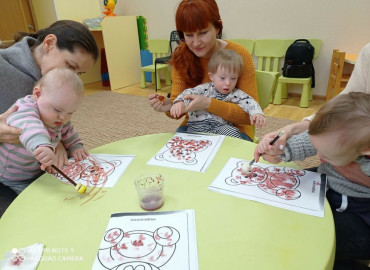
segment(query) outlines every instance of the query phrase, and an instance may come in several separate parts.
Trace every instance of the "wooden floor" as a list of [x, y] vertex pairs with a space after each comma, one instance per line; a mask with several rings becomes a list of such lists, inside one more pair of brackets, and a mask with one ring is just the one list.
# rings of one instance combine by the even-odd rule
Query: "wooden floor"
[[[271, 104], [266, 108], [264, 110], [265, 115], [273, 117], [282, 118], [298, 121], [302, 120], [305, 117], [314, 114], [321, 106], [325, 104], [325, 100], [317, 99], [312, 100], [309, 104], [308, 108], [299, 108], [300, 97], [288, 97], [288, 99], [283, 99], [281, 105], [277, 105]], [[140, 83], [116, 90], [114, 92], [127, 94], [139, 96], [147, 96], [156, 92], [154, 86], [155, 85], [147, 84], [147, 88], [140, 88]], [[89, 95], [103, 91], [111, 91], [109, 87], [105, 87], [101, 85], [101, 82], [94, 82], [96, 83], [85, 84], [85, 94]], [[165, 96], [171, 92], [171, 86], [167, 86], [158, 91], [157, 93]]]

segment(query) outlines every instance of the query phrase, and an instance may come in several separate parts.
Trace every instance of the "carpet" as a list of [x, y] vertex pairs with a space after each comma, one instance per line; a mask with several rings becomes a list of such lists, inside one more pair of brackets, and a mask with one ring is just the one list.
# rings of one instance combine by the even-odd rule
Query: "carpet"
[[[87, 150], [94, 148], [107, 143], [127, 138], [149, 134], [158, 133], [170, 133], [174, 132], [181, 122], [181, 120], [175, 120], [168, 117], [163, 113], [154, 111], [149, 105], [148, 98], [131, 95], [117, 93], [109, 91], [105, 91], [85, 97], [77, 112], [73, 114], [72, 122], [74, 126], [78, 131], [82, 139]], [[261, 138], [266, 134], [289, 124], [294, 123], [294, 121], [280, 118], [266, 117], [266, 126], [260, 129], [256, 129], [256, 135]], [[317, 157], [313, 157], [301, 162], [296, 162], [301, 168], [308, 168], [318, 166], [319, 163]]]

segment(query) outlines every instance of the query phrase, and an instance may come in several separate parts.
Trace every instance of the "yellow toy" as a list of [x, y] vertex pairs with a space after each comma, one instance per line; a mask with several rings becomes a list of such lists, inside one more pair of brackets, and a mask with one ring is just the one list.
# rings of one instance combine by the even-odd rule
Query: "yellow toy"
[[106, 15], [104, 18], [111, 16], [117, 16], [114, 12], [115, 5], [117, 4], [117, 0], [103, 0], [105, 11], [102, 12]]

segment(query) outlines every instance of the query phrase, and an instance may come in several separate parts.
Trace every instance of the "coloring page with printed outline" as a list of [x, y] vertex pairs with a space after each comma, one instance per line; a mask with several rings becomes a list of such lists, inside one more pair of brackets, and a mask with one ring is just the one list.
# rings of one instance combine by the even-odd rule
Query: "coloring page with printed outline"
[[183, 133], [176, 133], [166, 144], [163, 148], [159, 150], [155, 156], [150, 159], [147, 163], [149, 165], [161, 166], [194, 171], [201, 172], [205, 172], [209, 166], [223, 142], [225, 136], [221, 135], [210, 135]]
[[158, 212], [122, 213], [112, 214], [100, 245], [92, 268], [93, 270], [108, 269], [114, 269], [118, 270], [129, 269], [152, 270], [198, 270], [198, 261], [196, 235], [195, 217], [194, 210], [179, 210], [181, 211]]
[[251, 172], [244, 172], [242, 168], [244, 163], [249, 163], [249, 161], [235, 158], [230, 158], [222, 170], [208, 188], [213, 191], [263, 203], [273, 206], [298, 212], [319, 217], [324, 217], [324, 207], [326, 187], [326, 176], [318, 173], [290, 168], [260, 163], [255, 163], [251, 168]]
[[[90, 154], [87, 158], [81, 161], [75, 161], [73, 158], [69, 160], [68, 164], [62, 169], [63, 173], [68, 176], [77, 183], [80, 183], [88, 187], [113, 187], [135, 157], [134, 155], [119, 155], [97, 154]], [[59, 174], [54, 175], [64, 182], [70, 184], [64, 177]]]

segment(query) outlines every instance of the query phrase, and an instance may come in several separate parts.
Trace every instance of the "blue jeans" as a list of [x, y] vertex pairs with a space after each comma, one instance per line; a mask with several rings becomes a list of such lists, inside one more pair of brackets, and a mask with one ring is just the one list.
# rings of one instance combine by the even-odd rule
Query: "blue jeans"
[[[186, 126], [181, 126], [177, 128], [176, 132], [187, 133], [187, 126], [185, 125]], [[252, 140], [249, 136], [242, 132], [240, 132], [240, 135], [242, 139], [248, 141], [252, 142]]]

